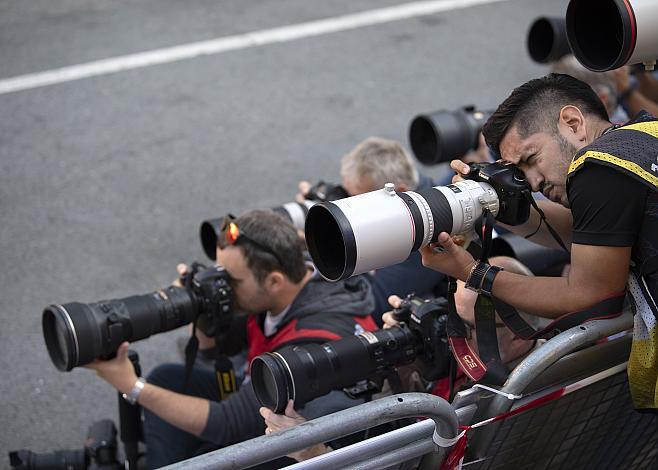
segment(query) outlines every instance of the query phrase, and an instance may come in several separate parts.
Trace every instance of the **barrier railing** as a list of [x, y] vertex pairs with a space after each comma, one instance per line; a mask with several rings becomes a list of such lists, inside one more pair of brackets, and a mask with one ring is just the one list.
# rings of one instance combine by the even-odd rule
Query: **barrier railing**
[[[246, 441], [166, 467], [168, 469], [182, 468], [195, 470], [208, 469], [242, 469], [263, 463], [322, 442], [326, 442], [399, 419], [414, 417], [425, 417], [431, 419], [433, 429], [431, 438], [432, 446], [416, 449], [421, 455], [433, 450], [441, 452], [443, 440], [449, 440], [457, 436], [458, 420], [456, 412], [445, 400], [432, 395], [421, 393], [408, 393], [391, 396], [308, 421], [288, 429]], [[401, 433], [413, 439], [420, 430], [403, 428]], [[372, 446], [380, 453], [384, 450], [378, 441], [366, 443], [365, 447]], [[326, 456], [331, 459], [341, 458], [341, 453], [331, 452]], [[352, 463], [361, 458], [353, 453]], [[362, 456], [366, 454], [362, 446]]]
[[[412, 417], [431, 418], [287, 467], [294, 470], [335, 468], [360, 469], [383, 469], [424, 456], [426, 463], [431, 456], [432, 469], [445, 458], [445, 449], [456, 435], [458, 423], [470, 423], [506, 413], [515, 406], [515, 400], [478, 389], [472, 388], [459, 393], [452, 405], [433, 395], [418, 393], [394, 395], [306, 422], [289, 429], [247, 441], [167, 467], [171, 469], [241, 469], [267, 462], [316, 444], [330, 441], [395, 420]], [[624, 418], [634, 411], [629, 406], [624, 366], [631, 337], [608, 342], [598, 341], [632, 327], [632, 316], [628, 313], [616, 318], [589, 322], [561, 333], [530, 353], [511, 373], [501, 392], [513, 395], [527, 394], [521, 402], [533, 400], [568, 382], [572, 387], [577, 377], [586, 377], [575, 385], [582, 388], [580, 402], [600, 400], [598, 393], [607, 393], [605, 400], [620, 408], [615, 416], [637, 427], [640, 435], [626, 451], [638, 453], [639, 462], [655, 459], [655, 437], [642, 434], [652, 422], [646, 419]], [[469, 452], [465, 461], [465, 468], [478, 469], [509, 468], [504, 457], [495, 454], [507, 452], [501, 445], [501, 439], [522, 439], [524, 435], [510, 431], [516, 418], [520, 421], [517, 429], [526, 429], [529, 422], [536, 427], [550, 424], [556, 417], [551, 418], [551, 406], [542, 406], [505, 421], [491, 423], [469, 435]], [[516, 448], [513, 453], [518, 463], [522, 458], [532, 468], [564, 468], [557, 465], [542, 465], [548, 462], [557, 462], [556, 458]], [[586, 435], [581, 442], [601, 446], [601, 438], [586, 440]], [[581, 427], [596, 425], [596, 421], [586, 417]], [[580, 410], [576, 404], [570, 416], [575, 420]], [[561, 397], [552, 406], [567, 402]], [[550, 382], [537, 385], [546, 376]], [[500, 433], [502, 423], [509, 428]]]

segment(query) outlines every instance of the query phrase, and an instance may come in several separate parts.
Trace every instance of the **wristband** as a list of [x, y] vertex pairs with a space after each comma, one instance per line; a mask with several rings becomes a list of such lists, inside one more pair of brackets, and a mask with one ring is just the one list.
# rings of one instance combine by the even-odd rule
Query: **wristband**
[[472, 269], [465, 283], [465, 287], [469, 289], [479, 293], [486, 273], [492, 267], [486, 263], [478, 262]]
[[496, 276], [499, 272], [503, 270], [503, 268], [496, 266], [490, 266], [490, 267], [484, 276], [479, 293], [491, 297], [491, 293], [494, 280]]
[[131, 390], [128, 394], [124, 393], [122, 394], [122, 398], [132, 405], [136, 405], [138, 397], [145, 385], [146, 381], [143, 377], [139, 377]]

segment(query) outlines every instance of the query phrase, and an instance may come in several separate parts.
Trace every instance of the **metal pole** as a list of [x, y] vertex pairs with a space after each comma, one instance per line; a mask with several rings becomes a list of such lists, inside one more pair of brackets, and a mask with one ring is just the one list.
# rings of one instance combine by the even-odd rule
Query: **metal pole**
[[326, 442], [392, 421], [399, 419], [413, 417], [427, 417], [433, 420], [437, 434], [446, 439], [455, 438], [458, 427], [458, 419], [454, 409], [445, 400], [429, 394], [421, 393], [406, 393], [380, 399], [312, 420], [282, 431], [263, 436], [165, 467], [170, 470], [183, 468], [187, 470], [214, 469], [242, 469], [275, 459], [319, 443]]
[[[342, 468], [363, 460], [373, 459], [379, 455], [400, 447], [422, 440], [428, 440], [433, 443], [431, 437], [436, 426], [432, 420], [426, 420], [374, 437], [308, 460], [286, 467], [287, 470], [323, 470], [329, 468]], [[435, 445], [430, 451], [437, 449]]]

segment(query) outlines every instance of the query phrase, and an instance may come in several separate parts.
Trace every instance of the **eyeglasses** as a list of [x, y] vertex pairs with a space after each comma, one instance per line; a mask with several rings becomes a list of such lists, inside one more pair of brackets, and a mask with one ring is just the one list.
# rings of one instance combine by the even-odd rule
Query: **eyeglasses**
[[225, 216], [221, 227], [221, 236], [217, 238], [217, 245], [222, 249], [228, 246], [236, 246], [240, 244], [245, 240], [262, 251], [273, 256], [282, 268], [284, 265], [280, 257], [270, 248], [251, 237], [239, 229], [238, 225], [235, 222], [235, 217], [230, 214]]

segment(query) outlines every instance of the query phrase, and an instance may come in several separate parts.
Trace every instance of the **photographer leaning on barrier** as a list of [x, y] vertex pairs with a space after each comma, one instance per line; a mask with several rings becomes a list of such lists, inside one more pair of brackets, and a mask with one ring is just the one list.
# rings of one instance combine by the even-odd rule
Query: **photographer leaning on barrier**
[[[279, 215], [269, 210], [251, 211], [236, 219], [227, 219], [222, 235], [217, 240], [217, 262], [225, 268], [233, 290], [236, 310], [244, 315], [235, 314], [229, 330], [224, 336], [229, 344], [222, 344], [225, 353], [234, 354], [243, 349], [248, 349], [249, 359], [263, 353], [276, 350], [285, 345], [328, 341], [375, 329], [371, 315], [373, 303], [370, 287], [361, 276], [335, 284], [324, 281], [304, 259], [301, 245], [294, 228]], [[215, 371], [202, 368], [194, 368], [185, 387], [185, 366], [181, 364], [167, 364], [157, 367], [144, 382], [138, 379], [127, 356], [128, 343], [124, 342], [118, 349], [116, 358], [105, 361], [97, 360], [87, 366], [95, 370], [102, 379], [137, 401], [145, 409], [144, 430], [147, 447], [147, 464], [151, 469], [191, 457], [200, 453], [255, 437], [264, 433], [265, 427], [258, 413], [259, 405], [250, 382], [246, 380], [235, 394], [221, 402]], [[336, 392], [311, 402], [299, 412], [310, 419], [361, 403], [347, 398], [342, 392]], [[206, 345], [214, 341], [197, 330]]]
[[[496, 336], [502, 362], [512, 368], [535, 347], [539, 345], [538, 340], [525, 340], [516, 336], [496, 315]], [[450, 400], [450, 380], [448, 376], [441, 377], [429, 384], [422, 376], [415, 363], [398, 369], [402, 383], [402, 391], [407, 392], [431, 390], [434, 395]], [[456, 311], [467, 326], [469, 333], [466, 340], [471, 348], [478, 354], [477, 335], [475, 327], [475, 313], [477, 294], [464, 287], [464, 282], [459, 282], [455, 295]], [[278, 414], [266, 407], [259, 408], [267, 427], [266, 433], [282, 430], [307, 421], [294, 410], [293, 402], [291, 399], [283, 413]], [[491, 265], [499, 266], [511, 272], [526, 276], [533, 276], [532, 272], [524, 265], [516, 259], [504, 256], [490, 258]], [[306, 460], [332, 450], [324, 444], [318, 444], [290, 455], [298, 461]], [[457, 391], [470, 385], [464, 372], [458, 369], [453, 389]], [[394, 312], [390, 311], [383, 315], [384, 329], [400, 326]], [[535, 316], [523, 314], [524, 319], [539, 330], [547, 321]], [[400, 309], [403, 300], [397, 296], [391, 296], [388, 301], [393, 308]]]
[[[353, 149], [342, 157], [340, 171], [343, 186], [350, 197], [382, 188], [385, 183], [391, 182], [395, 183], [395, 190], [400, 192], [431, 187], [433, 184], [430, 178], [419, 174], [411, 157], [397, 141], [374, 137], [369, 137], [361, 142]], [[375, 301], [374, 317], [379, 323], [382, 313], [388, 310], [387, 297], [393, 294], [403, 297], [412, 292], [421, 297], [430, 297], [440, 293], [444, 276], [422, 266], [420, 255], [412, 252], [407, 260], [395, 265], [376, 270], [367, 276], [371, 284]], [[301, 201], [311, 186], [309, 182], [303, 181], [299, 185], [300, 193], [296, 198]]]
[[[490, 118], [482, 130], [488, 144], [503, 160], [517, 165], [524, 173], [533, 190], [541, 191], [550, 201], [537, 201], [550, 223], [571, 249], [571, 267], [568, 277], [526, 277], [478, 263], [467, 251], [456, 245], [447, 232], [440, 233], [438, 241], [442, 251], [429, 246], [422, 250], [423, 263], [427, 266], [466, 282], [466, 286], [477, 291], [485, 291], [520, 310], [548, 318], [555, 318], [565, 313], [597, 308], [605, 301], [611, 303], [620, 311], [624, 293], [630, 293], [636, 311], [633, 345], [628, 367], [630, 386], [636, 409], [654, 409], [658, 408], [658, 357], [656, 329], [656, 299], [658, 295], [658, 202], [658, 120], [644, 112], [623, 126], [611, 125], [605, 108], [593, 90], [586, 84], [568, 75], [552, 74], [532, 80], [515, 89]], [[555, 240], [534, 211], [527, 223], [507, 228], [521, 235], [534, 234], [528, 239], [547, 246], [556, 246]], [[459, 175], [468, 175], [469, 167], [460, 161], [453, 161], [452, 165]]]

